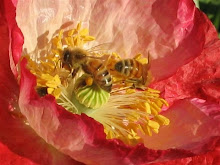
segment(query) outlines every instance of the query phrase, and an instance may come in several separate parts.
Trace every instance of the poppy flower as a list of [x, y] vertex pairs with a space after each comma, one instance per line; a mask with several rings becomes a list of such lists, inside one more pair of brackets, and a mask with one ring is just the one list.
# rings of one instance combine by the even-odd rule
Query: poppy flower
[[[115, 1], [100, 1], [76, 1], [72, 2], [54, 1], [5, 1], [1, 7], [1, 36], [0, 40], [2, 57], [0, 63], [1, 89], [0, 160], [2, 164], [143, 164], [219, 164], [220, 125], [219, 116], [220, 107], [219, 102], [219, 65], [220, 58], [219, 49], [220, 43], [215, 29], [206, 16], [196, 8], [192, 0], [187, 0]], [[50, 55], [43, 50], [52, 50], [53, 46], [58, 48], [61, 40], [66, 38], [61, 29], [68, 29], [68, 34], [72, 32], [67, 28], [76, 26], [81, 21], [84, 27], [89, 28], [89, 34], [87, 40], [93, 39], [90, 35], [95, 36], [97, 44], [111, 43], [108, 48], [120, 54], [122, 58], [133, 58], [134, 54], [142, 53], [145, 58], [150, 54], [150, 76], [152, 80], [149, 86], [153, 91], [160, 91], [161, 96], [156, 95], [156, 100], [162, 101], [162, 97], [170, 104], [161, 113], [153, 116], [162, 119], [158, 121], [170, 121], [169, 125], [163, 126], [163, 123], [158, 133], [158, 125], [156, 119], [151, 121], [152, 136], [146, 136], [146, 133], [135, 132], [141, 140], [136, 144], [131, 144], [116, 136], [110, 137], [104, 124], [93, 119], [87, 113], [79, 115], [68, 111], [68, 105], [60, 106], [56, 99], [60, 94], [59, 87], [62, 82], [60, 77], [47, 75], [47, 71], [40, 80], [36, 70], [48, 70], [43, 68], [37, 68], [36, 64], [32, 64], [30, 59], [36, 59], [43, 54]], [[48, 95], [41, 97], [35, 86], [40, 84], [46, 84]], [[83, 32], [79, 32], [80, 36], [74, 40], [78, 45]], [[119, 100], [123, 104], [126, 95], [120, 95]], [[103, 114], [109, 112], [110, 106], [103, 110]], [[58, 62], [51, 66], [59, 69]], [[135, 89], [134, 98], [140, 94]], [[110, 99], [102, 107], [109, 105]], [[41, 82], [48, 79], [53, 81]], [[30, 55], [25, 59], [23, 55]], [[65, 42], [68, 43], [68, 35]], [[128, 107], [132, 110], [132, 104]]]

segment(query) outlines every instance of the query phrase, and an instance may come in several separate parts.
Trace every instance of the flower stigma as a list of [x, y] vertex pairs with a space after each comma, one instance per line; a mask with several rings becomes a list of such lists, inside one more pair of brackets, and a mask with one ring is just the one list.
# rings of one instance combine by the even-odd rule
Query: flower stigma
[[140, 137], [147, 136], [151, 136], [155, 133], [158, 133], [161, 126], [169, 125], [169, 119], [160, 114], [164, 106], [168, 106], [167, 101], [160, 97], [160, 91], [147, 87], [150, 81], [149, 64], [149, 59], [145, 58], [139, 53], [134, 58], [128, 59], [123, 59], [118, 53], [114, 52], [104, 51], [105, 43], [88, 49], [84, 48], [91, 42], [94, 42], [95, 37], [89, 35], [89, 30], [85, 28], [81, 28], [81, 23], [78, 23], [76, 28], [66, 31], [60, 30], [58, 34], [53, 37], [46, 47], [46, 51], [37, 49], [31, 53], [25, 56], [28, 60], [28, 68], [37, 78], [36, 92], [42, 97], [49, 94], [54, 96], [58, 104], [74, 114], [79, 114], [84, 113], [99, 122], [104, 126], [104, 130], [107, 139], [112, 139], [116, 138], [122, 140], [124, 143], [132, 145], [142, 141]]

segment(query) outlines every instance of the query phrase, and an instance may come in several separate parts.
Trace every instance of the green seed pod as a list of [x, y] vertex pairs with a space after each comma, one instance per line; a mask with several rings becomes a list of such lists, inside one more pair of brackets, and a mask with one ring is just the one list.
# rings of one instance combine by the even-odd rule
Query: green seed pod
[[100, 107], [105, 104], [108, 100], [110, 96], [110, 93], [107, 92], [101, 88], [100, 88], [98, 84], [94, 82], [93, 83], [91, 86], [87, 86], [85, 82], [86, 80], [90, 75], [85, 74], [79, 78], [76, 82], [74, 91], [76, 99], [82, 104], [87, 107], [89, 108], [96, 109]]

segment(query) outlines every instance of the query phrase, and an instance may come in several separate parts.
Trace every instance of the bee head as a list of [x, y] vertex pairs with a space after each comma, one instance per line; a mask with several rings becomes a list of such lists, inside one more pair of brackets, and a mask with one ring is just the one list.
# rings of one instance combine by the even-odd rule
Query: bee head
[[84, 62], [85, 64], [85, 62], [87, 58], [87, 54], [85, 50], [78, 48], [73, 49], [71, 52], [71, 54], [72, 58], [71, 56], [72, 60], [71, 58], [73, 65], [82, 65]]
[[63, 52], [63, 57], [62, 61], [63, 65], [68, 65], [70, 67], [76, 68], [82, 66], [85, 62], [87, 58], [87, 55], [85, 50], [79, 48], [75, 48], [73, 49], [65, 49]]

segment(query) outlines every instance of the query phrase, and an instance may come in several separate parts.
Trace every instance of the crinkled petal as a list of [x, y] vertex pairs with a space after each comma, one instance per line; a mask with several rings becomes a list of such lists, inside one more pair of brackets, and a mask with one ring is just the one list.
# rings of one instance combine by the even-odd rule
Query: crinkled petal
[[17, 165], [21, 164], [42, 165], [46, 165], [50, 164], [57, 165], [63, 164], [68, 165], [83, 165], [75, 161], [68, 156], [61, 153], [54, 148], [48, 144], [41, 138], [27, 125], [20, 119], [14, 117], [6, 111], [8, 106], [7, 102], [2, 103], [1, 100], [0, 117], [0, 159], [1, 165], [6, 165], [10, 164]]
[[[195, 8], [193, 1], [189, 0], [171, 0], [131, 1], [127, 0], [122, 2], [112, 4], [108, 4], [107, 0], [101, 6], [98, 0], [92, 12], [90, 23], [91, 31], [103, 41], [107, 38], [114, 41], [114, 47], [116, 47], [119, 52], [127, 52], [130, 57], [136, 53], [142, 53], [146, 56], [150, 54], [152, 58], [151, 65], [152, 76], [157, 80], [170, 76], [181, 66], [200, 54], [203, 48], [205, 43], [209, 41], [211, 37], [217, 39], [217, 33], [213, 25], [204, 14]], [[104, 30], [105, 34], [101, 34]]]
[[[202, 51], [208, 42], [218, 39], [218, 35], [214, 26], [205, 14], [200, 11], [196, 8], [191, 0], [183, 0], [178, 2], [174, 0], [172, 1], [164, 1], [162, 0], [158, 1], [158, 6], [160, 6], [156, 12], [157, 18], [162, 27], [168, 30], [172, 29], [173, 24], [174, 26], [174, 31], [170, 34], [175, 38], [179, 39], [180, 35], [182, 37], [179, 42], [175, 41], [175, 44], [177, 44], [177, 48], [162, 52], [158, 52], [164, 57], [153, 61], [152, 60], [151, 67], [152, 74], [155, 78], [155, 80], [158, 80], [166, 78], [172, 75], [176, 72], [179, 67], [187, 63], [196, 57], [200, 55]], [[178, 6], [177, 12], [173, 12], [173, 8], [167, 11], [166, 8], [166, 4], [173, 3]], [[177, 14], [177, 20], [172, 20], [166, 21], [169, 17], [173, 18], [172, 17]], [[163, 42], [166, 43], [170, 41], [169, 36], [168, 39], [164, 38]], [[163, 6], [159, 5], [163, 2]], [[162, 10], [162, 12], [159, 11]]]
[[125, 57], [131, 57], [138, 53], [142, 53], [147, 57], [149, 53], [152, 57], [151, 68], [155, 81], [169, 76], [174, 73], [181, 66], [185, 64], [200, 54], [205, 44], [213, 38], [217, 38], [217, 33], [214, 27], [204, 14], [197, 9], [192, 0], [161, 0], [135, 1], [129, 0], [107, 1], [98, 0], [86, 1], [77, 0], [75, 1], [64, 1], [60, 0], [54, 1], [44, 1], [46, 0], [36, 1], [31, 0], [26, 2], [18, 1], [17, 12], [17, 18], [18, 24], [24, 34], [25, 40], [24, 47], [31, 51], [35, 49], [38, 40], [41, 45], [45, 45], [52, 36], [61, 26], [65, 27], [71, 24], [67, 24], [72, 22], [76, 25], [81, 20], [83, 25], [89, 28], [91, 34], [97, 38], [97, 42], [93, 45], [112, 42], [111, 47], [120, 54]]
[[196, 97], [211, 101], [220, 102], [220, 62], [219, 64], [220, 58], [220, 40], [216, 40], [208, 44], [207, 44], [200, 56], [195, 59], [194, 60], [178, 69], [178, 70], [173, 76], [168, 79], [159, 82], [151, 85], [154, 88], [158, 89], [164, 93], [165, 99], [171, 103], [176, 100], [188, 98]]
[[145, 137], [145, 143], [147, 147], [155, 149], [162, 149], [175, 148], [184, 149], [192, 152], [196, 154], [203, 154], [207, 152], [215, 149], [219, 142], [220, 138], [220, 105], [213, 103], [208, 102], [204, 100], [199, 99], [195, 99], [189, 100], [184, 100], [175, 102], [169, 109], [162, 114], [170, 119], [170, 125], [161, 129], [159, 133], [154, 135], [151, 137]]

